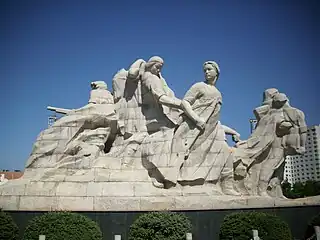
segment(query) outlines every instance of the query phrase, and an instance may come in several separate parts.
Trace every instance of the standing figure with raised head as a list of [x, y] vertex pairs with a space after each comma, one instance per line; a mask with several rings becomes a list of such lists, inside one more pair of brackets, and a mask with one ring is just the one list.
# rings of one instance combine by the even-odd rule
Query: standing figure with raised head
[[169, 186], [174, 186], [178, 182], [181, 184], [200, 184], [209, 183], [220, 184], [224, 194], [239, 195], [233, 188], [233, 157], [229, 147], [225, 139], [225, 134], [230, 134], [239, 137], [241, 136], [234, 130], [221, 124], [219, 119], [222, 102], [222, 95], [215, 86], [220, 73], [219, 65], [212, 61], [206, 61], [203, 66], [206, 81], [194, 84], [187, 92], [184, 97], [182, 103], [182, 108], [185, 112], [181, 117], [179, 125], [175, 131], [171, 147], [171, 152], [170, 161], [166, 169], [161, 169], [165, 182]]
[[181, 100], [175, 97], [173, 91], [170, 89], [161, 75], [161, 70], [163, 66], [164, 62], [162, 58], [157, 56], [154, 56], [149, 59], [145, 66], [144, 72], [142, 76], [141, 89], [142, 87], [142, 112], [146, 120], [146, 125], [148, 133], [141, 145], [142, 155], [142, 162], [144, 166], [148, 171], [153, 181], [154, 186], [159, 187], [164, 187], [161, 175], [158, 170], [167, 166], [170, 156], [170, 148], [173, 135], [173, 130], [177, 123], [181, 110]]
[[147, 128], [149, 133], [156, 132], [160, 130], [164, 127], [169, 127], [170, 128], [174, 127], [178, 119], [180, 111], [176, 110], [181, 108], [181, 100], [175, 97], [173, 91], [169, 88], [161, 74], [161, 70], [164, 64], [162, 57], [154, 56], [149, 59], [145, 66], [144, 72], [142, 76], [142, 102], [143, 106], [142, 110], [147, 120]]

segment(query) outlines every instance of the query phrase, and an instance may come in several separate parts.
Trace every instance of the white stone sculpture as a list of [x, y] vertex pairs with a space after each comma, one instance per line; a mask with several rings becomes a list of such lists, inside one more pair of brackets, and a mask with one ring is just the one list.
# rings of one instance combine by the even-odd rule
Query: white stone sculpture
[[5, 174], [1, 174], [0, 177], [0, 185], [2, 185], [8, 182], [8, 179], [5, 178]]
[[[9, 181], [0, 187], [0, 208], [8, 210], [41, 210], [110, 211], [220, 209], [306, 205], [320, 203], [319, 196], [306, 199], [288, 200], [281, 198], [281, 171], [285, 156], [305, 151], [306, 126], [303, 112], [290, 106], [287, 97], [276, 89], [270, 88], [265, 91], [263, 104], [254, 110], [258, 123], [255, 130], [248, 140], [241, 141], [239, 132], [220, 123], [219, 116], [223, 97], [216, 86], [220, 71], [218, 64], [212, 61], [204, 62], [205, 81], [196, 83], [188, 90], [183, 99], [176, 98], [173, 91], [169, 88], [161, 73], [164, 63], [162, 57], [154, 56], [147, 61], [140, 59], [135, 60], [127, 70], [123, 68], [112, 78], [113, 94], [108, 91], [104, 81], [91, 82], [92, 91], [87, 105], [78, 109], [47, 108], [65, 115], [39, 135], [27, 163], [23, 176], [19, 179]], [[231, 135], [237, 144], [234, 148], [227, 145], [226, 135]]]
[[[266, 197], [270, 197], [270, 189], [280, 187], [280, 183], [283, 175], [283, 168], [284, 160], [286, 155], [302, 154], [305, 150], [305, 142], [307, 129], [303, 112], [290, 106], [286, 95], [278, 92], [273, 89], [269, 89], [265, 91], [265, 99], [262, 107], [255, 111], [258, 116], [258, 122], [255, 130], [248, 140], [237, 143], [234, 153], [236, 159], [235, 164], [235, 171], [238, 189], [242, 194], [259, 195]], [[274, 94], [270, 95], [272, 101], [270, 101], [268, 94], [271, 90]]]
[[107, 89], [107, 85], [102, 81], [96, 81], [91, 83], [91, 87], [90, 98], [87, 105], [81, 108], [70, 110], [66, 115], [55, 122], [52, 126], [40, 133], [33, 147], [32, 153], [27, 162], [26, 168], [47, 168], [60, 167], [66, 164], [70, 167], [81, 168], [86, 167], [90, 167], [93, 160], [99, 156], [104, 151], [106, 141], [116, 130], [116, 118], [114, 108], [113, 97]]
[[[230, 128], [222, 126], [219, 121], [219, 115], [222, 98], [220, 93], [215, 86], [217, 80], [220, 72], [218, 65], [214, 62], [210, 61], [204, 64], [204, 69], [206, 78], [205, 82], [196, 83], [186, 94], [181, 104], [184, 113], [180, 117], [180, 121], [173, 134], [173, 141], [165, 141], [170, 144], [168, 148], [169, 152], [162, 151], [161, 154], [152, 154], [152, 162], [160, 176], [160, 181], [169, 187], [174, 186], [178, 183], [183, 184], [192, 185], [197, 184], [202, 185], [205, 183], [221, 183], [224, 194], [239, 195], [233, 188], [233, 159], [232, 154], [225, 140], [225, 132], [239, 136], [239, 134]], [[169, 139], [172, 138], [170, 134], [166, 133]]]

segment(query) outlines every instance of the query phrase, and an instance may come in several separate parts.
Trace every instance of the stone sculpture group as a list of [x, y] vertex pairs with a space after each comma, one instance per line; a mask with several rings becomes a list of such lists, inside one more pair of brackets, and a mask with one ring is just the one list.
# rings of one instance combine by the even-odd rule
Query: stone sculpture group
[[[71, 176], [79, 171], [88, 171], [98, 165], [107, 168], [111, 161], [119, 162], [122, 169], [133, 169], [140, 164], [147, 172], [154, 187], [167, 189], [182, 186], [208, 185], [220, 190], [220, 194], [237, 195], [282, 196], [280, 185], [282, 178], [285, 155], [304, 154], [307, 129], [303, 112], [290, 106], [286, 95], [271, 87], [264, 92], [262, 105], [254, 110], [255, 115], [258, 122], [255, 130], [248, 140], [240, 142], [240, 134], [231, 128], [224, 125], [218, 120], [222, 103], [222, 96], [216, 86], [220, 73], [219, 65], [213, 61], [208, 61], [203, 64], [205, 80], [194, 84], [187, 92], [183, 99], [177, 99], [160, 73], [164, 63], [161, 57], [153, 56], [147, 62], [140, 58], [132, 64], [128, 70], [122, 69], [113, 77], [113, 94], [108, 91], [104, 81], [91, 82], [92, 89], [88, 105], [76, 110], [68, 110], [64, 116], [38, 136], [31, 155], [26, 164], [26, 168], [38, 168], [47, 169], [40, 178], [55, 177], [57, 169], [66, 168], [71, 170], [65, 173]], [[234, 147], [227, 146], [226, 135], [232, 135], [236, 143]]]
[[[304, 154], [307, 128], [303, 112], [291, 106], [286, 95], [273, 88], [264, 90], [262, 105], [253, 110], [257, 120], [256, 128], [247, 140], [240, 140], [240, 134], [233, 129], [222, 124], [219, 116], [222, 105], [222, 96], [216, 86], [221, 73], [217, 62], [209, 61], [203, 63], [204, 81], [195, 83], [186, 93], [182, 99], [178, 99], [168, 86], [161, 73], [164, 62], [161, 57], [155, 56], [146, 61], [138, 58], [128, 69], [122, 69], [115, 74], [112, 81], [112, 94], [108, 89], [106, 83], [102, 81], [91, 82], [90, 98], [87, 105], [78, 109], [47, 108], [65, 114], [51, 126], [39, 134], [25, 168], [23, 177], [18, 180], [11, 180], [0, 186], [0, 207], [9, 210], [46, 210], [55, 209], [78, 210], [162, 210], [231, 208], [279, 206], [284, 201], [287, 206], [290, 202], [284, 199], [280, 185], [283, 176], [284, 160], [287, 155]], [[236, 145], [229, 147], [226, 135], [231, 135]], [[319, 199], [310, 199], [306, 202], [296, 202], [293, 204], [311, 204]]]

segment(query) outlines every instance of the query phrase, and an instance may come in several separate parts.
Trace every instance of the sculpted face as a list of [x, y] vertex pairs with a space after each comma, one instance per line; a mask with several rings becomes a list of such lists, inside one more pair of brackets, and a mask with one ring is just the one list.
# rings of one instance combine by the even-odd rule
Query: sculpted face
[[279, 93], [275, 94], [275, 95], [273, 99], [273, 103], [272, 104], [274, 108], [279, 109], [281, 108], [287, 103], [288, 99], [286, 95], [282, 93]]
[[160, 73], [163, 66], [164, 65], [160, 63], [156, 63], [151, 67], [150, 72], [155, 75], [159, 75], [159, 73]]
[[206, 64], [204, 67], [204, 71], [205, 77], [208, 82], [215, 83], [216, 80], [218, 75], [217, 69], [212, 65], [210, 64]]

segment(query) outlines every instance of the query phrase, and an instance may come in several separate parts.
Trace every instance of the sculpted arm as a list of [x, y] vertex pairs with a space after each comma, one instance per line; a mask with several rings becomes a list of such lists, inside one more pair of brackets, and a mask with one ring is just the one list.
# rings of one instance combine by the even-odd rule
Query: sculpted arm
[[227, 126], [223, 125], [221, 125], [225, 133], [225, 134], [230, 135], [232, 135], [234, 137], [234, 141], [237, 142], [241, 141], [240, 140], [240, 134], [238, 132], [231, 128]]
[[184, 100], [182, 100], [181, 105], [184, 112], [200, 129], [204, 129], [205, 122], [204, 121], [204, 120], [199, 117], [193, 110], [190, 103], [188, 101]]
[[145, 73], [146, 83], [146, 84], [155, 97], [158, 99], [159, 103], [168, 107], [176, 108], [181, 109], [181, 100], [175, 97], [173, 97], [167, 96], [166, 92], [164, 90], [164, 86], [162, 85], [162, 81], [156, 76], [149, 73]]
[[170, 97], [166, 95], [161, 95], [159, 99], [159, 103], [163, 104], [164, 105], [169, 107], [181, 109], [181, 100], [175, 97]]
[[253, 111], [255, 116], [258, 122], [259, 120], [260, 122], [260, 120], [263, 116], [267, 114], [270, 109], [271, 108], [267, 105], [263, 105], [259, 107], [258, 107]]
[[227, 135], [236, 135], [240, 137], [240, 134], [238, 132], [231, 128], [227, 126], [223, 125], [221, 125], [224, 131]]
[[205, 124], [204, 120], [201, 118], [199, 116], [192, 108], [192, 106], [195, 102], [197, 99], [201, 97], [201, 93], [198, 84], [195, 84], [188, 90], [183, 99], [181, 105], [184, 112], [199, 128], [203, 129]]

